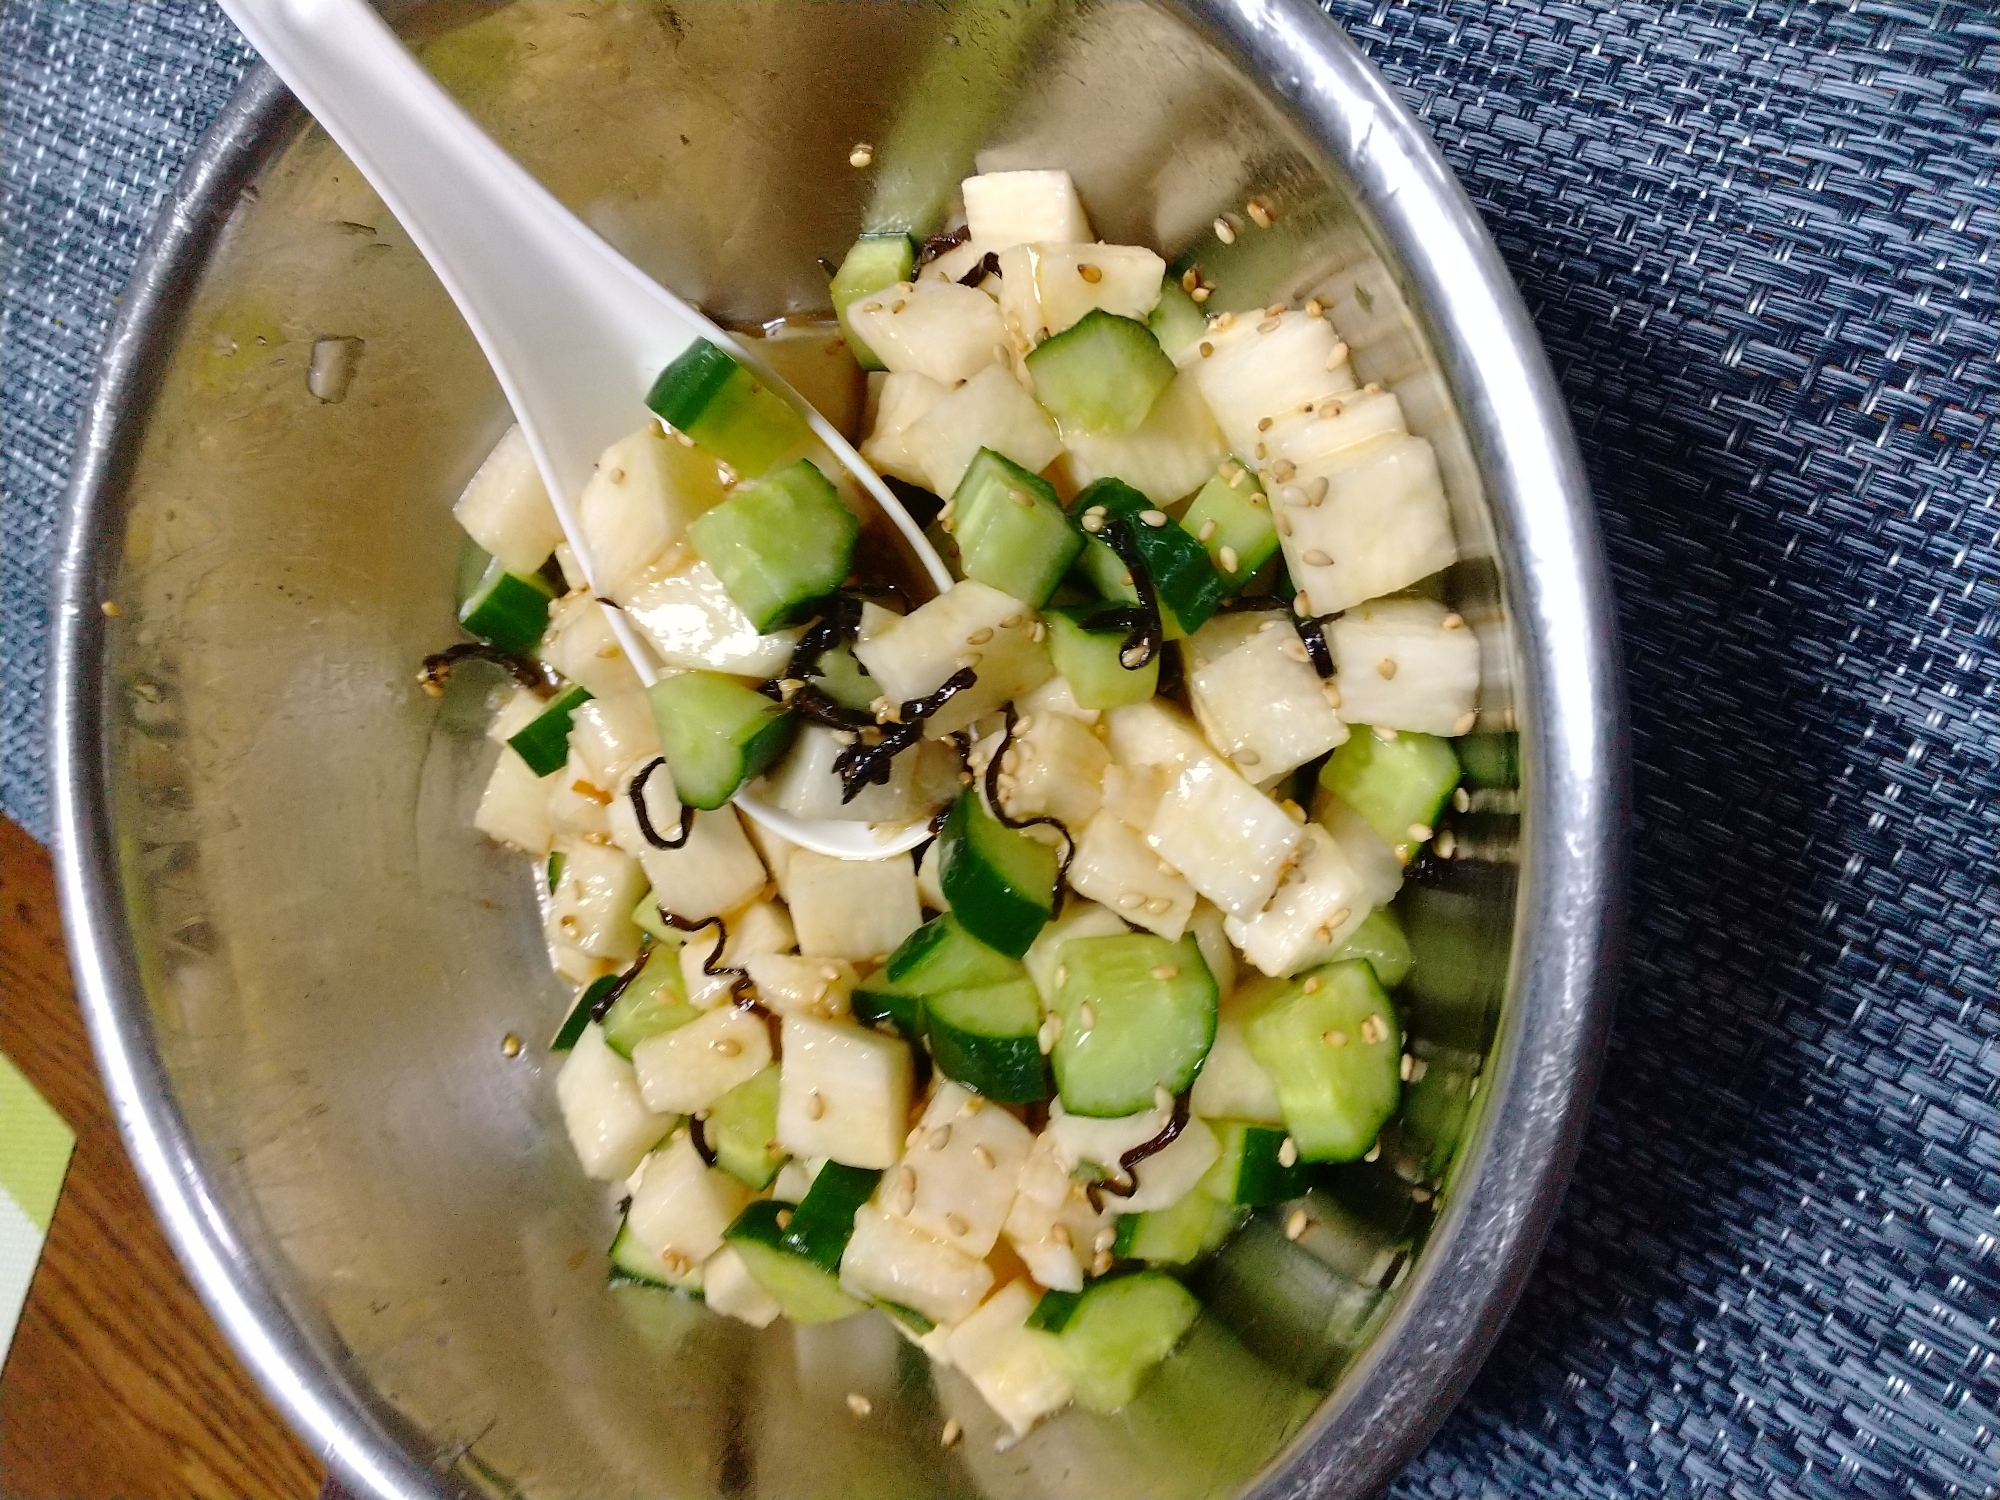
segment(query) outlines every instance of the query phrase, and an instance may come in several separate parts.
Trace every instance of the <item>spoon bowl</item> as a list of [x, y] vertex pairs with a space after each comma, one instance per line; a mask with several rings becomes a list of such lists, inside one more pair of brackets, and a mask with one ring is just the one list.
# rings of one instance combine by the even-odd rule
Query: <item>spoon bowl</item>
[[[590, 553], [575, 505], [602, 451], [650, 415], [641, 398], [659, 372], [699, 339], [726, 350], [799, 411], [826, 452], [880, 508], [940, 592], [953, 584], [944, 563], [882, 480], [825, 417], [729, 333], [647, 276], [586, 226], [481, 130], [420, 65], [365, 0], [223, 0], [229, 17], [379, 193], [434, 270], [484, 351], [523, 431], [567, 541], [594, 593], [605, 566]], [[742, 812], [792, 844], [842, 859], [878, 859], [907, 851], [931, 836], [926, 821], [886, 825], [798, 817], [768, 804], [746, 787], [733, 799]], [[621, 610], [607, 610], [609, 626], [642, 681], [650, 686], [663, 673], [658, 659]]]

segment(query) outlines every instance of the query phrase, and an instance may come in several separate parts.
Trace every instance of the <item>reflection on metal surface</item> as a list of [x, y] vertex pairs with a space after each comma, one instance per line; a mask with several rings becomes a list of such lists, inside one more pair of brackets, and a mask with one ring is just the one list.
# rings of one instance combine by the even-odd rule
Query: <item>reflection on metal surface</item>
[[[143, 1176], [223, 1326], [358, 1494], [1183, 1496], [1238, 1493], [1265, 1471], [1269, 1493], [1365, 1494], [1428, 1433], [1490, 1343], [1548, 1223], [1596, 1073], [1621, 777], [1605, 598], [1583, 484], [1548, 374], [1490, 245], [1421, 136], [1354, 52], [1310, 7], [1242, 0], [1180, 15], [1129, 1], [1061, 8], [996, 115], [979, 164], [1069, 166], [1107, 239], [1146, 239], [1213, 282], [1215, 308], [1314, 294], [1333, 310], [1364, 377], [1390, 386], [1439, 453], [1466, 557], [1447, 582], [1484, 644], [1488, 681], [1467, 803], [1446, 822], [1451, 844], [1404, 899], [1420, 959], [1410, 984], [1411, 1102], [1375, 1160], [1344, 1169], [1300, 1238], [1342, 1300], [1309, 1370], [1211, 1320], [1124, 1418], [1067, 1414], [1000, 1452], [993, 1417], [955, 1374], [931, 1375], [879, 1318], [757, 1334], [669, 1296], [602, 1286], [612, 1206], [572, 1165], [540, 1043], [565, 1003], [540, 951], [530, 882], [469, 826], [490, 751], [460, 694], [479, 690], [473, 667], [443, 702], [416, 691], [413, 664], [451, 634], [452, 496], [508, 420], [493, 382], [439, 287], [362, 182], [261, 77], [226, 118], [132, 295], [87, 430], [66, 557], [56, 701], [63, 877], [84, 1002]], [[865, 3], [576, 7], [432, 8], [423, 56], [506, 145], [625, 252], [719, 318], [757, 324], [824, 305], [819, 258], [841, 252], [864, 215], [869, 175], [847, 161], [855, 142], [888, 140], [898, 89], [953, 23], [937, 8]], [[324, 330], [366, 342], [337, 403], [308, 385]], [[967, 1440], [938, 1449], [947, 1417]]]

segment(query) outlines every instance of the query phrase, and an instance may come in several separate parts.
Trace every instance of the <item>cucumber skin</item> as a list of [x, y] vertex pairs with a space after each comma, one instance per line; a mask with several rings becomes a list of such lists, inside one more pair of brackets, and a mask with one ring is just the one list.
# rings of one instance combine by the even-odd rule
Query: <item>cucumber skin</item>
[[[1191, 1085], [1215, 1040], [1218, 992], [1191, 933], [1172, 944], [1151, 934], [1132, 933], [1116, 936], [1074, 939], [1060, 950], [1068, 973], [1054, 1005], [1063, 1018], [1063, 1029], [1050, 1059], [1065, 1110], [1095, 1118], [1118, 1118], [1154, 1107], [1157, 1087], [1178, 1094]], [[1080, 991], [1108, 963], [1130, 970], [1118, 978], [1162, 988], [1199, 976], [1201, 986], [1188, 985], [1189, 997], [1199, 1003], [1204, 1033], [1197, 1049], [1175, 1037], [1176, 1051], [1144, 1058], [1146, 1040], [1156, 1041], [1163, 1017], [1151, 994], [1139, 995], [1147, 1015], [1128, 1014], [1130, 996]], [[1138, 1045], [1121, 1047], [1109, 1066], [1144, 1063], [1151, 1071], [1116, 1088], [1095, 1075], [1108, 1064], [1096, 1054], [1110, 1051], [1113, 1042], [1092, 1042], [1091, 1037], [1100, 1030], [1115, 1036], [1118, 1030], [1144, 1038]], [[1172, 980], [1151, 980], [1150, 968], [1170, 962], [1181, 972]], [[1080, 1010], [1086, 1002], [1096, 1011], [1096, 1028], [1081, 1028]]]
[[1139, 516], [1158, 510], [1146, 496], [1115, 478], [1097, 480], [1073, 497], [1071, 512], [1079, 516], [1095, 505], [1124, 520], [1151, 578], [1162, 610], [1170, 610], [1183, 631], [1189, 635], [1206, 623], [1227, 596], [1230, 588], [1204, 546], [1189, 532], [1171, 520], [1161, 527], [1148, 526]]
[[841, 1259], [853, 1231], [854, 1213], [871, 1197], [883, 1172], [830, 1162], [823, 1167], [783, 1233], [785, 1247], [837, 1278]]
[[473, 593], [462, 603], [457, 616], [460, 625], [470, 633], [504, 651], [520, 655], [534, 651], [545, 631], [554, 592], [538, 577], [507, 572], [498, 559], [491, 560]]
[[815, 1260], [804, 1256], [789, 1244], [789, 1228], [779, 1226], [778, 1217], [788, 1211], [785, 1205], [771, 1198], [750, 1202], [724, 1233], [724, 1242], [735, 1247], [757, 1283], [778, 1302], [785, 1317], [803, 1325], [833, 1321], [864, 1311], [864, 1305], [839, 1290], [837, 1268], [830, 1272]]
[[850, 1003], [852, 1012], [859, 1022], [872, 1027], [884, 1020], [890, 1021], [907, 1041], [916, 1044], [923, 1039], [925, 1024], [925, 997], [880, 986], [856, 988], [852, 993]]
[[939, 993], [949, 989], [982, 987], [1022, 977], [1026, 971], [1018, 961], [998, 952], [971, 934], [949, 911], [920, 926], [890, 956], [883, 971], [899, 993], [917, 996]]
[[1119, 1216], [1112, 1253], [1119, 1259], [1137, 1259], [1153, 1265], [1186, 1265], [1194, 1263], [1223, 1243], [1247, 1211], [1220, 1201], [1198, 1187], [1166, 1209]]
[[1101, 604], [1050, 609], [1043, 614], [1049, 628], [1049, 646], [1056, 671], [1067, 681], [1080, 708], [1103, 710], [1148, 701], [1157, 694], [1160, 652], [1140, 669], [1126, 668], [1119, 659], [1124, 639], [1123, 632], [1094, 632], [1083, 630], [1081, 622], [1107, 606]]
[[549, 702], [538, 715], [508, 740], [508, 744], [539, 777], [545, 777], [561, 769], [568, 759], [568, 743], [574, 711], [594, 696], [581, 686], [571, 686]]
[[811, 430], [801, 415], [724, 349], [699, 338], [657, 377], [646, 398], [646, 405], [669, 424], [727, 463], [742, 480], [758, 478], [798, 452], [810, 440]]
[[[738, 788], [778, 759], [790, 743], [796, 724], [790, 711], [733, 678], [706, 672], [689, 672], [657, 680], [648, 691], [649, 702], [679, 800], [700, 810], [714, 810], [726, 804]], [[737, 748], [737, 775], [726, 787], [707, 781], [704, 761], [716, 758], [716, 751], [695, 737], [703, 731], [739, 734], [762, 719]], [[719, 708], [735, 715], [735, 722], [718, 731], [701, 723], [683, 724], [684, 719], [702, 720]]]
[[[839, 585], [851, 568], [860, 523], [839, 499], [836, 489], [809, 459], [803, 459], [743, 488], [697, 518], [686, 531], [691, 546], [716, 575], [725, 592], [761, 634], [796, 622], [810, 613], [814, 604]], [[824, 556], [812, 555], [815, 547], [824, 547]]]
[[[1059, 861], [1055, 851], [1018, 831], [1008, 829], [984, 809], [975, 790], [960, 796], [940, 833], [940, 885], [953, 913], [967, 932], [1006, 957], [1019, 960], [1052, 916]], [[997, 862], [1001, 861], [1038, 867], [1027, 873], [1039, 877], [1038, 888], [1024, 891]]]
[[848, 309], [855, 300], [912, 278], [918, 246], [908, 233], [863, 233], [847, 253], [830, 281], [830, 294], [837, 319], [850, 352], [863, 370], [880, 371], [886, 366], [854, 332], [848, 320]]
[[603, 975], [589, 984], [580, 994], [549, 1045], [551, 1053], [562, 1053], [572, 1050], [591, 1019], [591, 1012], [600, 999], [617, 981], [616, 975]]
[[[1271, 1206], [1299, 1196], [1305, 1192], [1310, 1179], [1303, 1161], [1296, 1159], [1291, 1167], [1283, 1166], [1281, 1154], [1286, 1131], [1274, 1127], [1241, 1121], [1210, 1121], [1211, 1126], [1222, 1141], [1222, 1155], [1203, 1183], [1203, 1188], [1224, 1201], [1245, 1206]], [[1216, 1189], [1227, 1187], [1228, 1197]], [[1235, 1170], [1224, 1173], [1231, 1164]]]
[[[607, 1010], [602, 1021], [606, 1042], [615, 1052], [629, 1060], [637, 1043], [655, 1035], [660, 1035], [700, 1018], [701, 1013], [686, 1001], [685, 988], [676, 951], [655, 946], [639, 976]], [[653, 972], [657, 964], [659, 977]]]
[[[1082, 550], [1085, 536], [1064, 511], [1051, 484], [991, 449], [981, 448], [952, 496], [961, 572], [1037, 609], [1044, 605]], [[1009, 497], [1012, 491], [1028, 497], [1028, 507], [1020, 507]]]
[[926, 1000], [924, 1027], [936, 1068], [947, 1077], [996, 1102], [1010, 1104], [1028, 1103], [1049, 1097], [1048, 1067], [1037, 1042], [1041, 1011], [1031, 980], [1017, 980], [988, 990], [1023, 988], [1028, 1002], [1029, 1030], [1024, 1034], [996, 1037], [956, 1024], [950, 1015], [956, 996], [977, 996], [982, 991], [950, 991]]

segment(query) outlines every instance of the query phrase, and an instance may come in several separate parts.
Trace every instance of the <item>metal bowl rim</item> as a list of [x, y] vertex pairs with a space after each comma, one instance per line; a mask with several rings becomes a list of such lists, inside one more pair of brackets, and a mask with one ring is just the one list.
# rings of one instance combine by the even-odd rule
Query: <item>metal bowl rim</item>
[[[1556, 380], [1498, 250], [1431, 139], [1346, 34], [1304, 0], [1167, 0], [1266, 86], [1313, 141], [1344, 166], [1411, 279], [1417, 312], [1453, 390], [1487, 485], [1520, 669], [1515, 695], [1526, 764], [1522, 871], [1509, 990], [1486, 1080], [1490, 1096], [1463, 1151], [1447, 1203], [1391, 1316], [1302, 1433], [1252, 1487], [1258, 1496], [1377, 1492], [1431, 1436], [1489, 1352], [1542, 1246], [1579, 1148], [1608, 1033], [1624, 877], [1627, 777], [1624, 708], [1612, 603], [1587, 480]], [[298, 107], [266, 67], [254, 67], [210, 128], [156, 221], [112, 324], [77, 439], [58, 559], [50, 716], [56, 872], [77, 991], [113, 1110], [143, 1184], [202, 1300], [268, 1393], [342, 1482], [386, 1500], [470, 1494], [413, 1453], [364, 1382], [310, 1335], [284, 1291], [234, 1229], [175, 1096], [155, 1038], [126, 913], [113, 818], [103, 600], [121, 552], [123, 502], [161, 369], [176, 340], [181, 315], [240, 196], [303, 121]]]

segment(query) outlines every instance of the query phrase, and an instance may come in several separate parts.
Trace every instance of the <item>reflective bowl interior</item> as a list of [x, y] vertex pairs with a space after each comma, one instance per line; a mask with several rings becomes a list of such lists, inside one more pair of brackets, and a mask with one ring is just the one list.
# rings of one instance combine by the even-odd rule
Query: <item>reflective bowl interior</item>
[[[425, 1459], [472, 1491], [547, 1497], [758, 1495], [1196, 1496], [1239, 1493], [1307, 1424], [1343, 1359], [1288, 1371], [1284, 1335], [1234, 1337], [1211, 1318], [1141, 1399], [1115, 1419], [1067, 1413], [1012, 1447], [961, 1377], [933, 1373], [881, 1316], [755, 1333], [673, 1295], [605, 1289], [611, 1198], [577, 1172], [554, 1103], [546, 1041], [567, 1000], [541, 951], [529, 870], [473, 832], [469, 820], [491, 760], [480, 681], [435, 702], [415, 687], [417, 659], [454, 638], [452, 498], [509, 419], [495, 381], [433, 276], [367, 186], [319, 132], [298, 123], [231, 219], [184, 319], [132, 475], [109, 647], [111, 795], [128, 910], [159, 1047], [225, 1215], [283, 1289], [300, 1324], [381, 1402]], [[1420, 962], [1405, 1003], [1431, 1087], [1341, 1188], [1370, 1256], [1345, 1267], [1344, 1348], [1360, 1350], [1394, 1301], [1432, 1220], [1423, 1192], [1446, 1176], [1502, 1001], [1517, 882], [1510, 642], [1479, 473], [1397, 269], [1336, 167], [1233, 62], [1176, 13], [1125, 0], [1057, 8], [1019, 57], [993, 67], [983, 32], [999, 8], [846, 1], [600, 6], [525, 0], [510, 6], [430, 5], [412, 23], [428, 64], [565, 202], [666, 284], [739, 328], [826, 308], [825, 272], [859, 228], [871, 181], [849, 150], [886, 138], [915, 81], [985, 112], [978, 165], [1068, 167], [1103, 237], [1201, 258], [1221, 309], [1316, 293], [1330, 306], [1364, 377], [1390, 384], [1440, 454], [1466, 559], [1444, 581], [1486, 646], [1478, 800], [1446, 860], [1403, 898]], [[361, 339], [351, 387], [334, 403], [309, 392], [306, 369], [321, 338]], [[1270, 230], [1245, 222], [1252, 194], [1277, 212]], [[1232, 246], [1213, 236], [1221, 212], [1245, 226]], [[943, 1452], [938, 1431], [955, 1415], [967, 1440]]]

